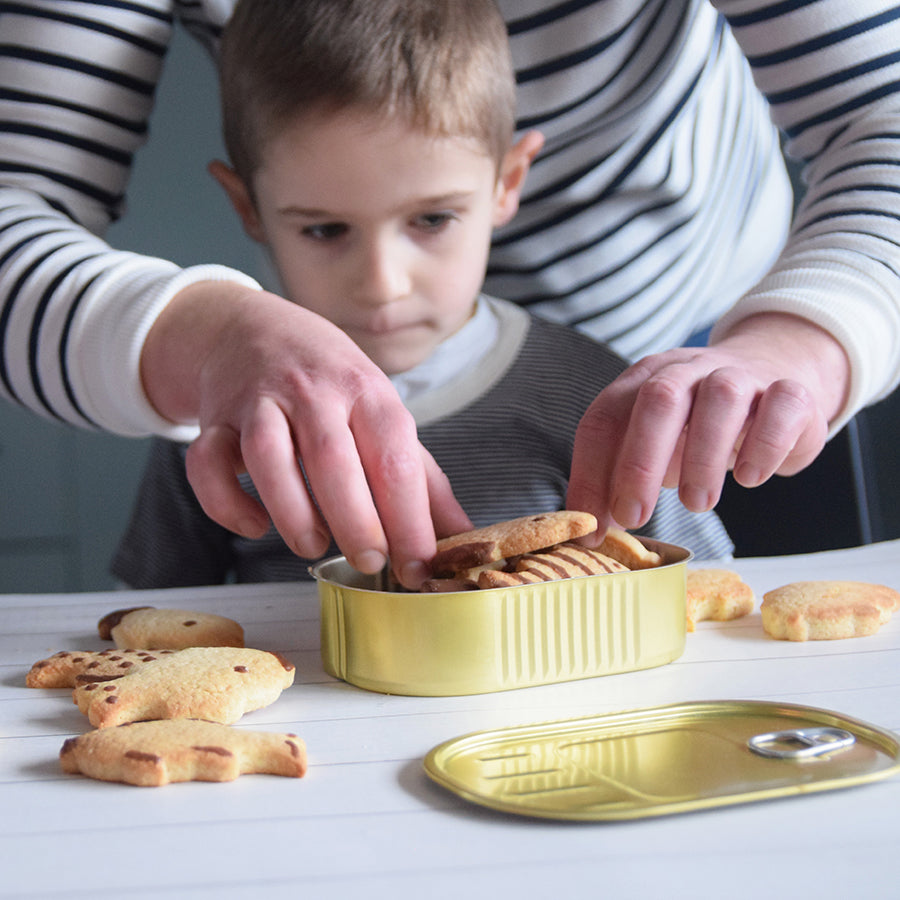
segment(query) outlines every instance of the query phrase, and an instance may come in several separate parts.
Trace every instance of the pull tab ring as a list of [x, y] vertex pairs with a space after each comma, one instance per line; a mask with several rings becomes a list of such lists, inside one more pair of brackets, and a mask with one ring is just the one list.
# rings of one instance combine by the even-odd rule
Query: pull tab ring
[[757, 735], [749, 739], [747, 743], [750, 750], [758, 755], [770, 758], [787, 759], [803, 759], [817, 757], [847, 749], [855, 743], [855, 736], [842, 728], [823, 726], [773, 732]]

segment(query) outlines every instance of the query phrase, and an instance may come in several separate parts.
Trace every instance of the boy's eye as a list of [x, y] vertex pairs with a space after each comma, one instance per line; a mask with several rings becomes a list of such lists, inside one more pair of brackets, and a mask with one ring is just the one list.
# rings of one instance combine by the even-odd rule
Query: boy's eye
[[344, 235], [348, 229], [347, 225], [340, 223], [324, 223], [305, 226], [302, 231], [303, 235], [318, 241], [327, 241], [336, 239]]
[[415, 222], [416, 226], [427, 231], [438, 231], [444, 228], [453, 220], [457, 218], [455, 214], [449, 211], [442, 211], [440, 212], [428, 213], [422, 214], [416, 217]]

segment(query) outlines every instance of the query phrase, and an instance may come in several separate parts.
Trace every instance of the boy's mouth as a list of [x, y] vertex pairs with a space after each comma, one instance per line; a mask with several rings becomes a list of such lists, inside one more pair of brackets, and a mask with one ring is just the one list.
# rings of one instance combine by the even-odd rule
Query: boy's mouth
[[393, 320], [382, 317], [373, 319], [369, 321], [351, 328], [351, 332], [355, 331], [368, 337], [379, 338], [387, 338], [407, 332], [422, 326], [422, 322], [418, 320]]

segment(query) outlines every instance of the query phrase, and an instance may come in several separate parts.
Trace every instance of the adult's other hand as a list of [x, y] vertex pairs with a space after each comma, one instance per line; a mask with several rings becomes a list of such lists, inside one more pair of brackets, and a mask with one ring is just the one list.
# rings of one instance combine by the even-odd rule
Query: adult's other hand
[[674, 349], [637, 361], [597, 397], [584, 416], [577, 432], [567, 506], [593, 512], [601, 523], [639, 529], [650, 517], [662, 487], [678, 487], [682, 503], [695, 513], [713, 508], [719, 499], [727, 472], [732, 468], [737, 482], [747, 487], [757, 487], [774, 474], [793, 475], [814, 460], [826, 442], [829, 421], [841, 410], [849, 381], [849, 364], [842, 348], [827, 332], [795, 316], [768, 314], [746, 318], [710, 347]]

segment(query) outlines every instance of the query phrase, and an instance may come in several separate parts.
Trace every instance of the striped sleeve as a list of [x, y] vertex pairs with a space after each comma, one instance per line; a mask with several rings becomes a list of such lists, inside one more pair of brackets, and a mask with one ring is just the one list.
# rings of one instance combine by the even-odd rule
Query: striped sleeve
[[833, 425], [833, 431], [861, 406], [884, 396], [900, 382], [900, 5], [873, 0], [846, 2], [787, 2], [773, 3], [721, 2], [721, 6], [750, 62], [755, 80], [771, 105], [773, 117], [785, 135], [787, 152], [801, 162], [807, 187], [789, 241], [775, 267], [720, 323], [720, 331], [754, 312], [789, 311], [819, 323], [839, 339], [851, 359], [852, 387], [843, 415]]
[[[515, 300], [535, 313], [606, 340], [629, 359], [678, 345], [692, 333], [722, 319], [718, 333], [755, 311], [791, 311], [829, 329], [847, 350], [852, 364], [851, 394], [835, 429], [860, 407], [885, 395], [900, 382], [900, 272], [897, 189], [900, 176], [897, 109], [898, 5], [879, 0], [646, 0], [639, 2], [498, 0], [507, 17], [519, 85], [519, 128], [539, 128], [547, 138], [545, 150], [532, 167], [518, 217], [496, 235], [487, 281], [489, 292]], [[793, 226], [791, 191], [782, 156], [781, 142], [803, 164], [809, 188]]]
[[112, 250], [100, 237], [120, 213], [133, 154], [144, 142], [155, 88], [172, 31], [173, 17], [170, 0], [97, 0], [89, 3], [32, 0], [4, 4], [0, 16], [0, 322], [0, 394], [45, 416], [79, 425], [132, 435], [156, 433], [185, 438], [195, 430], [175, 426], [159, 417], [148, 403], [140, 383], [138, 362], [143, 339], [159, 311], [177, 290], [196, 280], [234, 278], [256, 283], [226, 269], [210, 267], [182, 270], [170, 262]]

